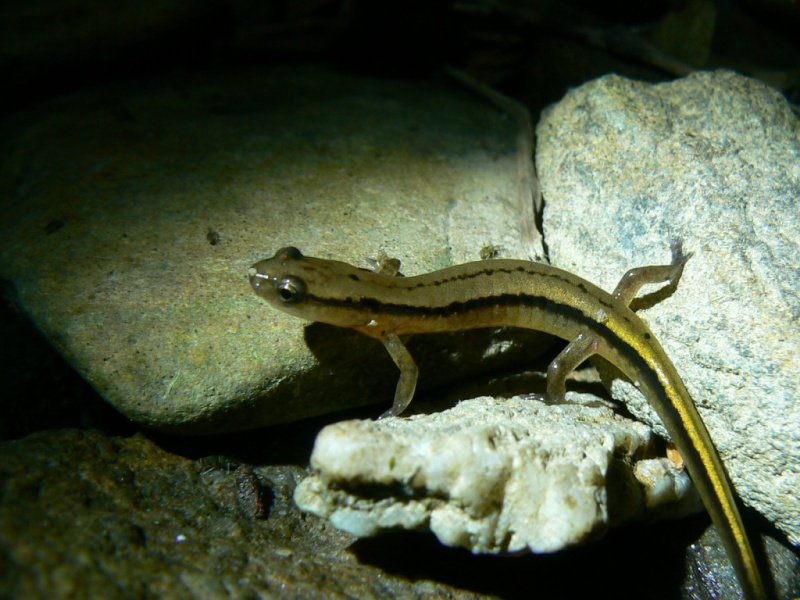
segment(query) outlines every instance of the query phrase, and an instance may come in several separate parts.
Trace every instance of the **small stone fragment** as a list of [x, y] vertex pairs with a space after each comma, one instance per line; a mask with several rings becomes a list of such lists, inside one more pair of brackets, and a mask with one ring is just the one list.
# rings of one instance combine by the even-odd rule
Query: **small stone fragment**
[[245, 514], [255, 519], [265, 519], [268, 515], [270, 502], [266, 497], [265, 491], [253, 470], [249, 466], [241, 465], [235, 470], [235, 475], [237, 487], [236, 492], [237, 503]]

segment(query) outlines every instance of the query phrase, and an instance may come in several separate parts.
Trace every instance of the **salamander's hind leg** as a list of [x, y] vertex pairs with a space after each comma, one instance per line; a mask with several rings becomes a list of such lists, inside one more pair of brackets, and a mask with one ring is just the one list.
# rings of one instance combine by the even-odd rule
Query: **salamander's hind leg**
[[639, 267], [630, 270], [625, 273], [613, 292], [613, 296], [628, 306], [642, 287], [647, 284], [665, 281], [671, 286], [676, 286], [682, 274], [684, 266], [690, 257], [691, 253], [684, 255], [681, 242], [677, 240], [672, 243], [672, 263], [668, 265]]
[[550, 404], [559, 404], [565, 402], [566, 382], [567, 377], [582, 363], [587, 359], [598, 352], [602, 341], [595, 335], [587, 331], [578, 335], [578, 337], [566, 346], [549, 365], [547, 371], [547, 399]]
[[[595, 354], [602, 353], [601, 345], [606, 343], [602, 338], [587, 331], [582, 333], [565, 348], [549, 365], [547, 371], [547, 394], [549, 402], [556, 404], [565, 402], [566, 378], [586, 360]], [[686, 262], [692, 254], [684, 255], [680, 241], [672, 243], [672, 263], [668, 265], [639, 267], [629, 270], [622, 278], [613, 293], [614, 297], [629, 305], [643, 285], [665, 281], [672, 286], [677, 285]]]
[[383, 342], [386, 349], [401, 372], [396, 389], [393, 404], [391, 408], [379, 416], [379, 419], [391, 416], [397, 416], [403, 412], [411, 402], [415, 391], [418, 375], [418, 368], [407, 348], [396, 334], [390, 333]]

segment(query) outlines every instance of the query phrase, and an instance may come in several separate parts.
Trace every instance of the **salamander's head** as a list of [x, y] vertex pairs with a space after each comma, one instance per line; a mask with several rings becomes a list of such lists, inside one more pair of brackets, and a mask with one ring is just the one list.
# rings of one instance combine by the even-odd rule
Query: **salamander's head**
[[295, 247], [286, 247], [279, 250], [273, 257], [254, 264], [248, 271], [250, 282], [257, 295], [279, 310], [307, 320], [323, 322], [343, 327], [360, 327], [369, 319], [360, 303], [363, 296], [360, 292], [360, 282], [374, 274], [342, 262], [306, 257]]
[[274, 257], [259, 262], [249, 268], [248, 273], [251, 285], [257, 294], [272, 305], [280, 309], [289, 312], [292, 305], [303, 304], [307, 294], [307, 285], [302, 275], [305, 258], [297, 248], [291, 247], [286, 247], [279, 250]]

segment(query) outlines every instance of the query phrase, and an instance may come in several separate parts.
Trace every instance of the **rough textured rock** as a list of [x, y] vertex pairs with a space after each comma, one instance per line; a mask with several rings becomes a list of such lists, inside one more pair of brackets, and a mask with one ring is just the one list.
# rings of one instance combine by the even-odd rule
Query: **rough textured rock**
[[[124, 414], [153, 428], [205, 433], [255, 427], [382, 400], [389, 403], [398, 372], [377, 342], [327, 327], [314, 327], [270, 309], [254, 295], [246, 279], [247, 267], [285, 245], [296, 245], [308, 254], [365, 265], [382, 250], [403, 261], [403, 273], [414, 274], [473, 259], [488, 243], [520, 256], [515, 210], [515, 129], [503, 114], [456, 86], [364, 79], [315, 69], [214, 71], [114, 86], [81, 93], [15, 114], [0, 124], [3, 160], [0, 166], [0, 277], [12, 282], [19, 304], [86, 379]], [[519, 361], [531, 361], [528, 333], [516, 331], [506, 336], [484, 332], [465, 336], [465, 353], [448, 348], [430, 350], [450, 363], [447, 368], [423, 372], [422, 385], [494, 367], [516, 355]]]
[[609, 408], [572, 405], [549, 406], [537, 400], [517, 397], [505, 400], [482, 398], [463, 402], [445, 413], [379, 421], [348, 421], [329, 426], [319, 433], [310, 462], [315, 473], [300, 485], [294, 497], [301, 508], [330, 519], [332, 523], [358, 536], [368, 536], [394, 528], [430, 530], [446, 545], [465, 547], [476, 553], [554, 552], [601, 535], [609, 526], [644, 515], [647, 504], [682, 503], [674, 512], [698, 509], [698, 500], [686, 474], [676, 471], [666, 459], [648, 461], [637, 484], [633, 466], [650, 453], [651, 431], [642, 424], [616, 416]]
[[[572, 91], [546, 114], [538, 126], [537, 164], [546, 203], [545, 236], [553, 264], [574, 271], [610, 291], [628, 268], [669, 262], [669, 243], [678, 238], [693, 255], [674, 294], [640, 312], [671, 357], [699, 408], [741, 497], [784, 531], [795, 545], [800, 542], [800, 404], [796, 400], [800, 391], [800, 347], [798, 278], [800, 260], [800, 123], [780, 94], [758, 82], [729, 72], [699, 73], [671, 83], [651, 85], [608, 76]], [[632, 412], [666, 435], [646, 400], [631, 386], [617, 379], [613, 384], [614, 395], [625, 400]]]
[[266, 598], [278, 596], [290, 598], [354, 597], [367, 598], [403, 597], [408, 598], [440, 597], [473, 598], [477, 596], [431, 580], [410, 581], [404, 578], [387, 576], [382, 569], [360, 563], [346, 550], [352, 538], [322, 523], [305, 520], [290, 500], [303, 469], [295, 466], [237, 466], [234, 459], [207, 457], [196, 461], [165, 450], [142, 435], [119, 439], [94, 431], [63, 430], [35, 434], [21, 440], [0, 443], [0, 562], [3, 568], [0, 596], [4, 598]]

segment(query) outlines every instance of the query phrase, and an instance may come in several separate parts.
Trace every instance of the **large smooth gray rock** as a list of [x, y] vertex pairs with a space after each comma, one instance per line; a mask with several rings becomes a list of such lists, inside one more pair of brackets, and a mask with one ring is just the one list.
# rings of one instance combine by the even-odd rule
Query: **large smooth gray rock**
[[[414, 274], [477, 258], [483, 245], [498, 245], [508, 256], [521, 255], [516, 214], [515, 126], [503, 114], [456, 85], [366, 79], [319, 70], [297, 69], [216, 71], [120, 85], [77, 94], [16, 114], [0, 123], [3, 159], [0, 169], [0, 276], [12, 283], [22, 307], [83, 376], [112, 404], [136, 421], [157, 429], [195, 433], [221, 432], [261, 426], [374, 402], [390, 403], [398, 372], [379, 344], [360, 335], [323, 326], [311, 326], [271, 309], [253, 293], [246, 279], [248, 266], [291, 243], [309, 254], [364, 265], [383, 251], [403, 260], [403, 273]], [[516, 354], [517, 362], [531, 359], [526, 333], [481, 332], [456, 349], [434, 347], [429, 355], [442, 355], [446, 367], [422, 372], [423, 386], [503, 364]]]

